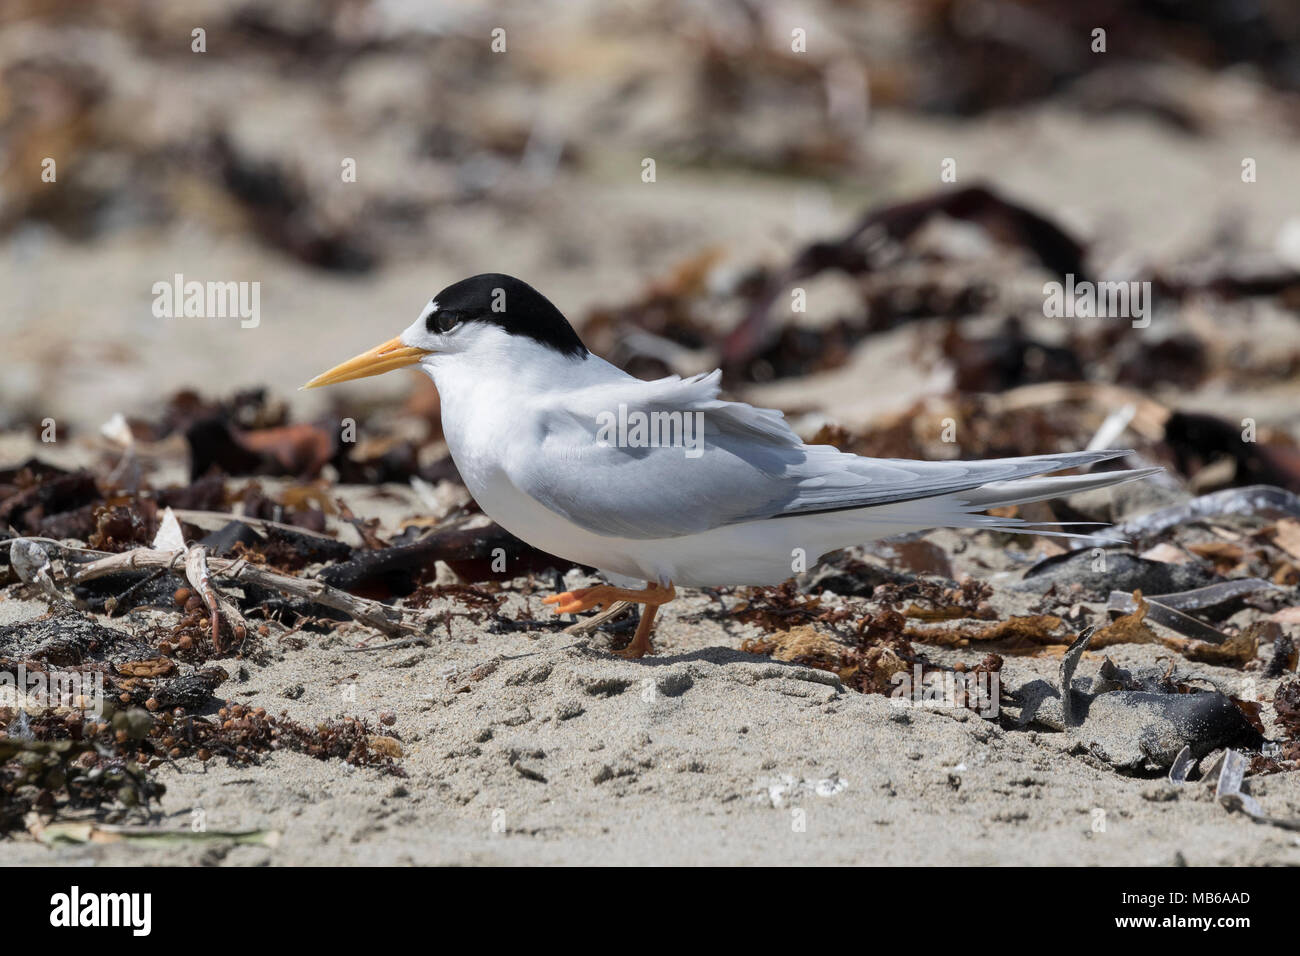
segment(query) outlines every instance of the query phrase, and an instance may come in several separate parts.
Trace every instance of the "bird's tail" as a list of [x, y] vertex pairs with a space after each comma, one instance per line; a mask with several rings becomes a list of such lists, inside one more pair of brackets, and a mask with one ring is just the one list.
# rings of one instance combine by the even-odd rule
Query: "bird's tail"
[[1080, 492], [1109, 487], [1143, 478], [1164, 471], [1159, 466], [1088, 474], [1044, 477], [1038, 476], [989, 483], [976, 488], [944, 496], [943, 505], [956, 510], [946, 514], [945, 526], [968, 527], [1009, 532], [1078, 538], [1107, 536], [1058, 530], [1064, 527], [1092, 524], [1085, 522], [1035, 522], [1013, 517], [1005, 517], [978, 513], [988, 509], [1025, 504], [1072, 495]]
[[[923, 494], [904, 500], [836, 513], [838, 523], [826, 531], [842, 547], [865, 532], [877, 538], [941, 527], [968, 528], [1072, 538], [1106, 538], [1094, 532], [1082, 533], [1060, 529], [1101, 523], [1070, 523], [1034, 522], [1020, 518], [981, 514], [988, 509], [1031, 503], [1137, 480], [1158, 472], [1161, 468], [1146, 468], [1050, 477], [1042, 477], [1046, 472], [1088, 467], [1098, 462], [1127, 455], [1122, 449], [986, 461], [975, 465], [1005, 472], [1012, 465], [1017, 475], [939, 494]], [[963, 468], [971, 468], [971, 463], [962, 463]]]

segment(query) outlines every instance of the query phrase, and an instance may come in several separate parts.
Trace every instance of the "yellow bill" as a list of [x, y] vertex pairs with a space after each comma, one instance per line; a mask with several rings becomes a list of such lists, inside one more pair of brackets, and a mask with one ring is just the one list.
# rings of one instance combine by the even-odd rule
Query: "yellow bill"
[[431, 351], [422, 348], [404, 345], [399, 338], [395, 338], [352, 358], [317, 376], [304, 385], [300, 389], [314, 388], [376, 375], [415, 364]]

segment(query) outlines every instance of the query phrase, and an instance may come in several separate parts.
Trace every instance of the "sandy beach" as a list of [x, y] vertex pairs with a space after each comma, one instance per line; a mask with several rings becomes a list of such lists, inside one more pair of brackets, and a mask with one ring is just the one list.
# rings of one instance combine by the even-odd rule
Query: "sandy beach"
[[[1135, 59], [1140, 78], [1062, 57], [1071, 80], [1025, 71], [1023, 97], [1004, 92], [989, 61], [950, 64], [953, 90], [929, 79], [911, 36], [952, 36], [887, 4], [869, 15], [831, 2], [771, 13], [749, 33], [720, 13], [552, 4], [506, 12], [513, 53], [492, 60], [489, 14], [456, 3], [436, 14], [222, 11], [220, 4], [186, 3], [155, 16], [135, 8], [77, 29], [59, 13], [16, 16], [0, 38], [0, 119], [7, 123], [0, 263], [0, 465], [15, 499], [35, 483], [25, 462], [96, 475], [93, 515], [196, 482], [189, 406], [219, 402], [236, 437], [293, 425], [328, 434], [360, 421], [363, 466], [403, 471], [348, 485], [337, 467], [254, 469], [224, 477], [222, 509], [238, 512], [251, 487], [272, 507], [309, 517], [361, 555], [463, 516], [469, 496], [447, 468], [432, 387], [410, 371], [323, 391], [295, 391], [314, 374], [401, 331], [440, 287], [479, 271], [525, 276], [613, 359], [683, 376], [727, 364], [726, 396], [783, 411], [800, 436], [884, 457], [918, 453], [956, 458], [1078, 450], [1126, 403], [1137, 408], [1114, 440], [1167, 471], [1152, 487], [1021, 514], [1031, 520], [1128, 520], [1220, 490], [1300, 481], [1299, 322], [1294, 96], [1267, 71]], [[541, 601], [549, 592], [599, 583], [581, 570], [460, 578], [443, 562], [412, 584], [481, 586], [500, 605], [483, 614], [445, 592], [423, 606], [424, 642], [376, 650], [386, 637], [353, 621], [271, 623], [239, 653], [172, 656], [185, 674], [216, 662], [229, 676], [192, 716], [213, 722], [227, 701], [307, 726], [355, 718], [396, 744], [386, 767], [267, 748], [248, 761], [161, 753], [148, 774], [167, 790], [146, 812], [40, 812], [0, 837], [0, 865], [506, 865], [1300, 866], [1300, 835], [1226, 808], [1211, 778], [1171, 782], [1166, 765], [1119, 769], [1098, 754], [1092, 730], [1024, 723], [1011, 701], [985, 717], [961, 706], [912, 706], [761, 646], [782, 632], [745, 615], [778, 599], [745, 589], [687, 590], [658, 615], [655, 656], [632, 662], [610, 655], [632, 626], [572, 635]], [[798, 593], [843, 616], [807, 625], [840, 650], [856, 623], [894, 607], [914, 626], [949, 626], [967, 637], [910, 643], [934, 669], [968, 671], [998, 653], [1001, 686], [1014, 696], [1037, 680], [1057, 686], [1063, 653], [1084, 626], [1112, 624], [1105, 591], [1138, 591], [1126, 577], [1091, 595], [1022, 576], [1065, 547], [1049, 538], [940, 529], [905, 554], [878, 541], [833, 557], [873, 568], [858, 583], [803, 575]], [[1272, 704], [1296, 670], [1265, 674], [1300, 629], [1291, 516], [1252, 511], [1188, 522], [1142, 541], [1163, 562], [1220, 581], [1268, 576], [1274, 591], [1208, 620], [1228, 638], [1276, 622], [1245, 658], [1220, 662], [1174, 650], [1187, 633], [1152, 623], [1154, 639], [1087, 650], [1075, 676], [1095, 681], [1104, 662], [1255, 704], [1271, 764], [1245, 787], [1272, 818], [1300, 819], [1294, 736]], [[1144, 280], [1161, 294], [1152, 327], [1045, 315], [1042, 287], [1054, 274], [1005, 209], [1033, 211], [1073, 238], [1095, 276]], [[997, 195], [994, 211], [972, 217], [944, 207], [879, 258], [798, 272], [818, 242], [831, 249], [866, 213], [978, 185]], [[176, 277], [260, 283], [259, 320], [155, 315], [153, 287]], [[753, 288], [785, 278], [770, 323], [804, 364], [789, 371], [768, 353], [729, 363], [725, 336], [754, 308]], [[1168, 414], [1217, 417], [1235, 434], [1257, 427], [1277, 469], [1260, 478], [1249, 455], [1163, 430]], [[43, 828], [73, 820], [247, 836], [166, 842], [42, 840]], [[989, 596], [965, 617], [863, 584], [873, 574], [946, 588], [985, 581]], [[116, 614], [77, 612], [155, 646], [173, 640], [179, 610], [165, 602]], [[51, 603], [0, 564], [0, 630], [44, 620]], [[1058, 615], [1040, 640], [970, 638], [988, 622]], [[118, 412], [135, 427], [141, 482], [123, 491], [123, 445], [100, 429]], [[167, 37], [208, 21], [213, 52], [197, 62]], [[784, 52], [801, 16], [814, 26], [812, 64]], [[25, 504], [5, 510], [0, 533], [58, 517]], [[246, 389], [266, 390], [253, 424], [229, 411]], [[358, 591], [409, 610], [409, 590], [370, 583]], [[44, 186], [27, 175], [53, 152], [65, 172]], [[1136, 719], [1106, 729], [1137, 748], [1148, 730]], [[1045, 385], [1095, 391], [1083, 402], [1031, 390]], [[806, 292], [808, 311], [787, 315], [788, 284]], [[1112, 103], [1106, 80], [1150, 95]]]

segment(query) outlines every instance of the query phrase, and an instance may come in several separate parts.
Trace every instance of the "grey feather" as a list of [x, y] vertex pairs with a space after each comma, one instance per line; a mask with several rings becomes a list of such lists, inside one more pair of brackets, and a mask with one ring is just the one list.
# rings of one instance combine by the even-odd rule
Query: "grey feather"
[[[506, 474], [514, 485], [555, 513], [598, 535], [639, 539], [674, 537], [748, 521], [866, 508], [985, 489], [969, 496], [972, 503], [1000, 501], [1005, 494], [1054, 496], [1076, 486], [1067, 482], [1017, 487], [1016, 481], [1063, 469], [1080, 467], [1127, 454], [1111, 450], [966, 462], [935, 462], [865, 458], [840, 452], [829, 445], [803, 445], [778, 411], [718, 399], [719, 372], [686, 379], [672, 377], [651, 382], [603, 384], [565, 391], [556, 401], [521, 410], [516, 442], [502, 455]], [[684, 447], [620, 447], [597, 442], [601, 415], [618, 414], [620, 404], [626, 413], [680, 413], [703, 423], [704, 447], [700, 457], [688, 457]], [[1098, 486], [1098, 475], [1082, 486]]]

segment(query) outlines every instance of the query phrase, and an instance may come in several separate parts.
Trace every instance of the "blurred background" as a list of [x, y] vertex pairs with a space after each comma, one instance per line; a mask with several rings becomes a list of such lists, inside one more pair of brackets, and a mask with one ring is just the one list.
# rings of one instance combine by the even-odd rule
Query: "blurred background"
[[[878, 0], [421, 3], [410, 0], [282, 0], [267, 2], [4, 0], [0, 35], [0, 357], [0, 430], [31, 437], [52, 416], [65, 436], [90, 438], [117, 411], [142, 435], [163, 438], [187, 406], [256, 400], [249, 425], [385, 414], [400, 399], [416, 451], [438, 439], [436, 394], [415, 372], [297, 395], [306, 378], [402, 330], [441, 287], [477, 271], [511, 272], [538, 287], [567, 314], [597, 352], [642, 376], [724, 367], [730, 394], [785, 409], [803, 435], [882, 455], [964, 457], [1082, 447], [1117, 407], [1135, 410], [1123, 441], [1149, 444], [1189, 478], [1218, 461], [1202, 488], [1264, 479], [1295, 488], [1300, 428], [1300, 165], [1300, 6], [1286, 0]], [[1045, 318], [1043, 284], [1066, 276], [1151, 282], [1157, 298], [1148, 329], [1117, 318]], [[260, 319], [156, 317], [153, 285], [184, 280], [260, 283]], [[1236, 440], [1243, 417], [1258, 423], [1267, 455]], [[321, 464], [310, 456], [284, 468], [309, 474]]]

